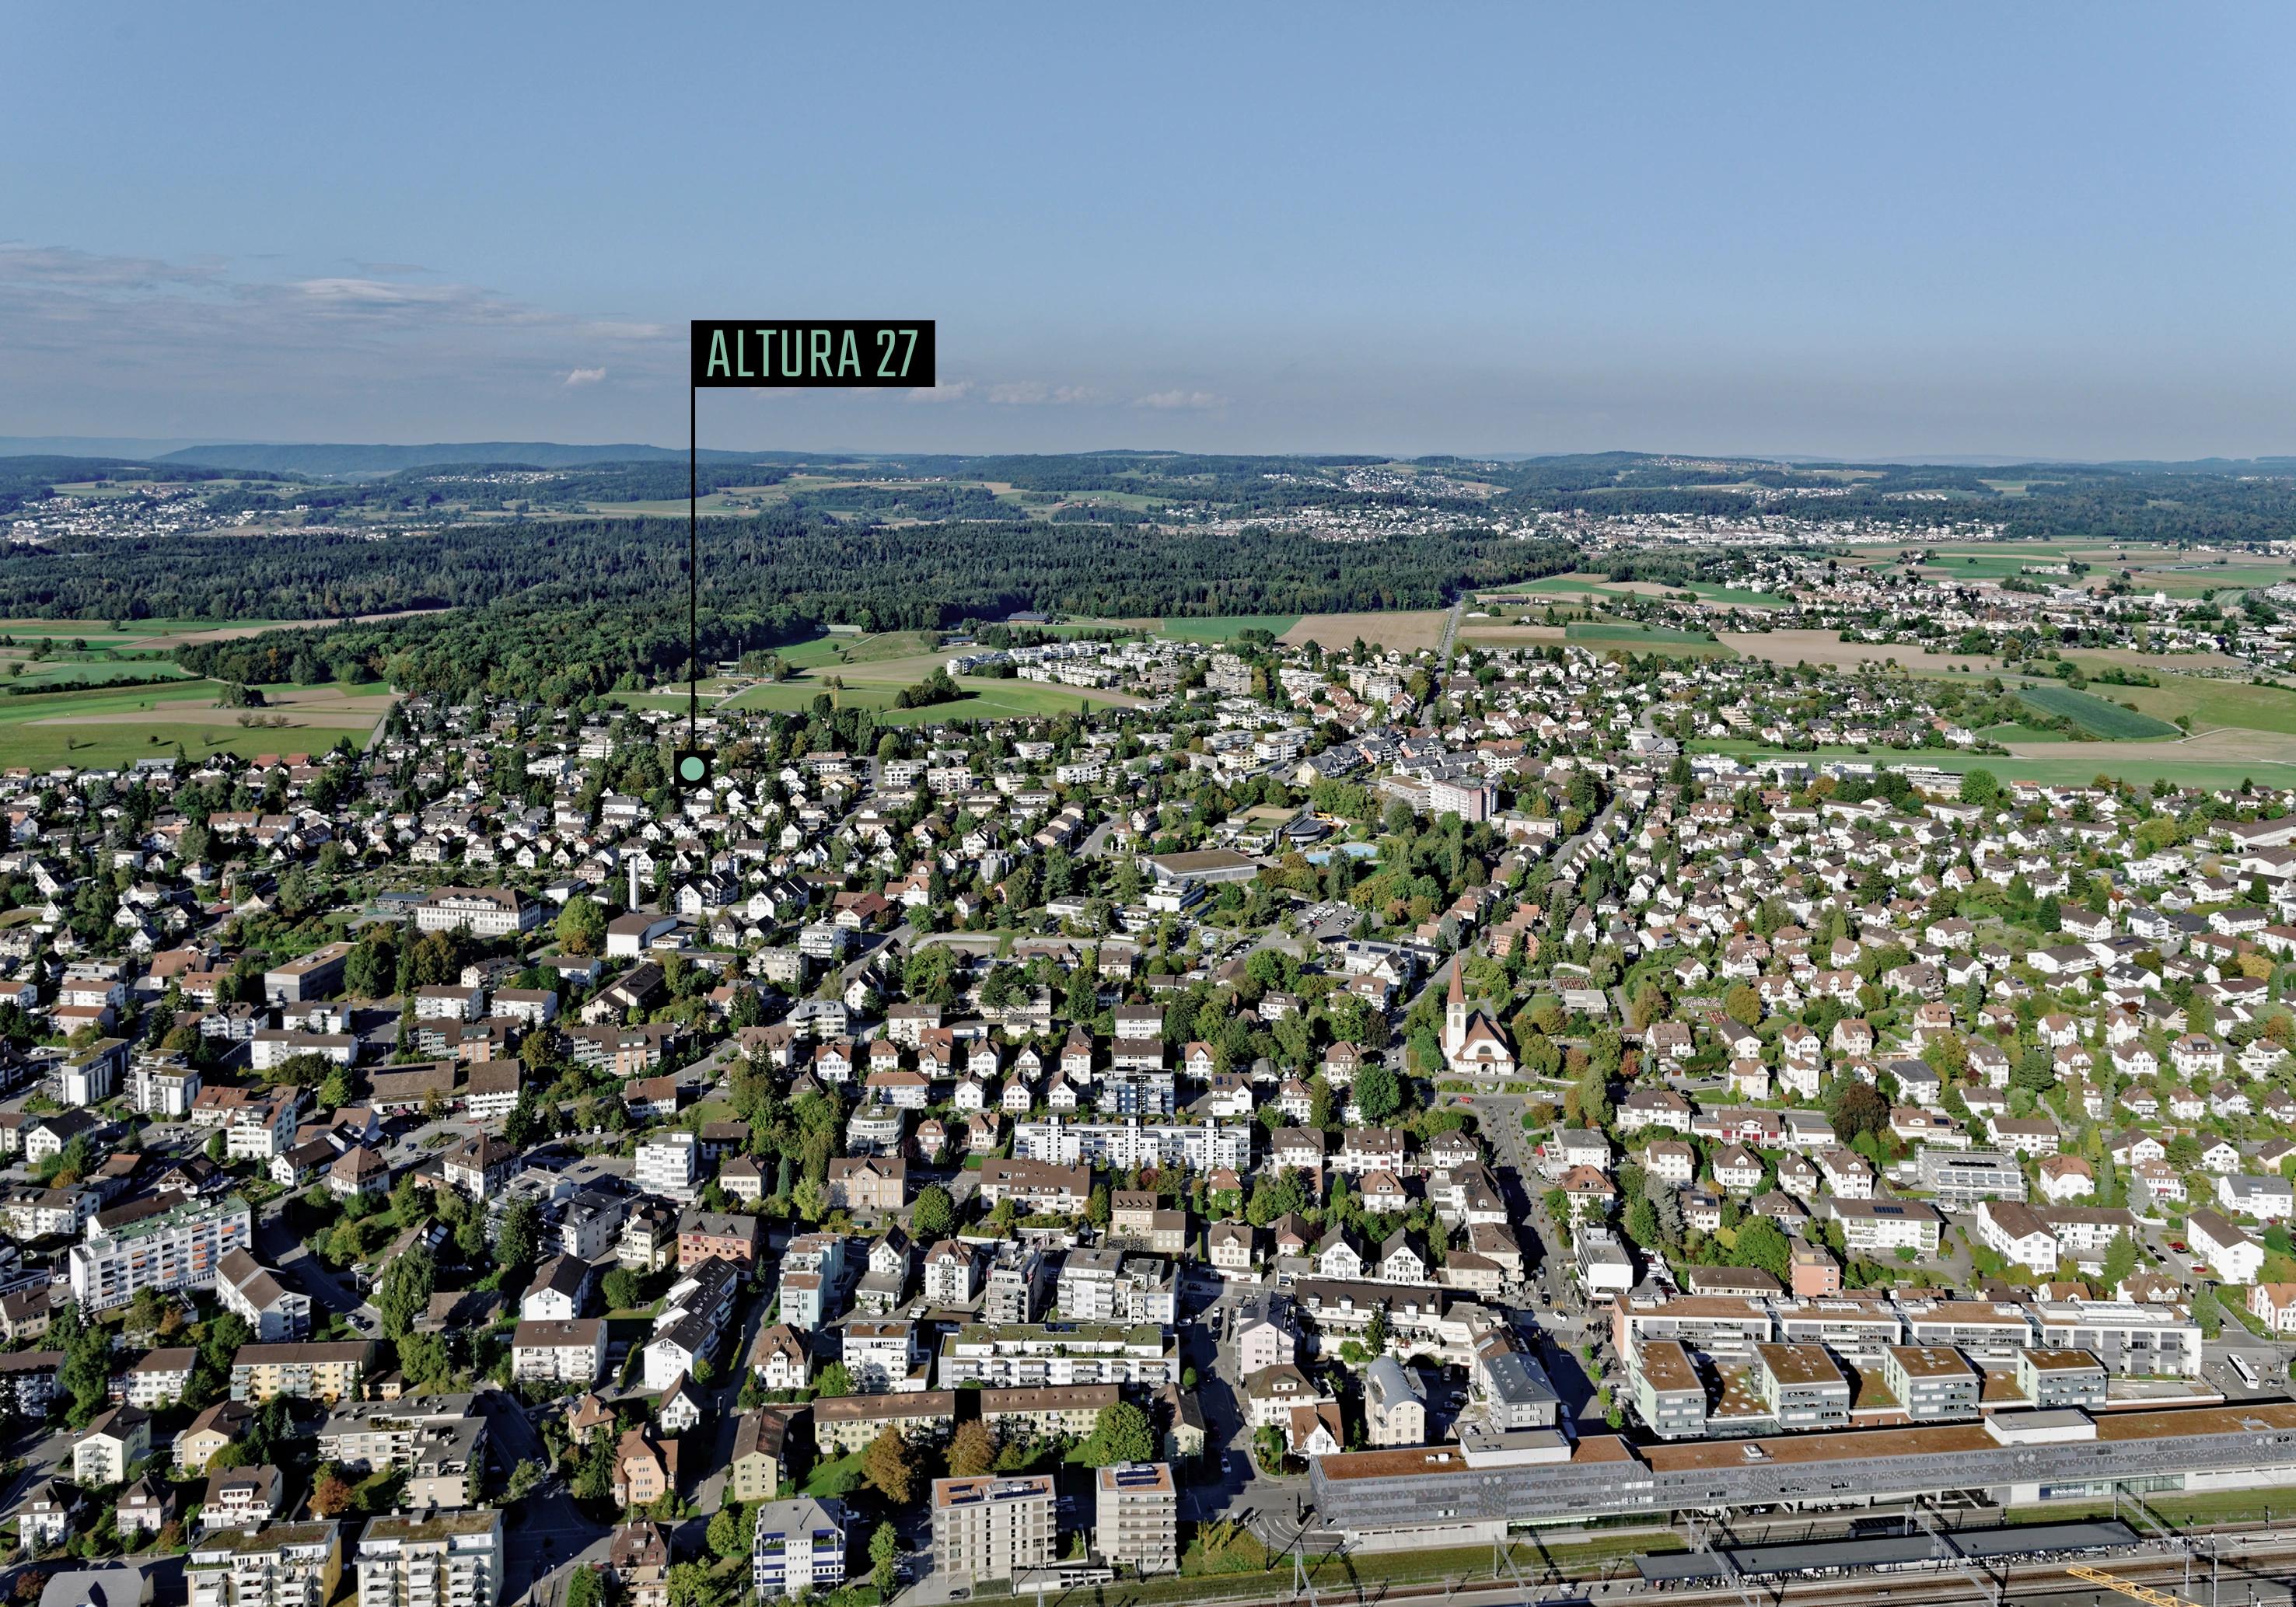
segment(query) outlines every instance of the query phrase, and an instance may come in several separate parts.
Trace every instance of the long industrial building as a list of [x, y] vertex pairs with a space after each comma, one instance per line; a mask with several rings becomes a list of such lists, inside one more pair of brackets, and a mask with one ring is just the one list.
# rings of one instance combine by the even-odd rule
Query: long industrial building
[[1999, 1414], [1984, 1422], [1634, 1447], [1615, 1435], [1591, 1436], [1574, 1444], [1553, 1431], [1515, 1434], [1489, 1447], [1442, 1445], [1322, 1456], [1312, 1466], [1315, 1507], [1323, 1523], [1361, 1550], [1488, 1542], [1517, 1527], [1633, 1515], [1665, 1522], [1682, 1513], [1725, 1513], [1760, 1505], [1794, 1510], [1853, 1507], [1964, 1491], [1997, 1506], [2108, 1496], [2116, 1483], [2147, 1492], [2296, 1487], [2296, 1401], [2095, 1415], [2071, 1408]]

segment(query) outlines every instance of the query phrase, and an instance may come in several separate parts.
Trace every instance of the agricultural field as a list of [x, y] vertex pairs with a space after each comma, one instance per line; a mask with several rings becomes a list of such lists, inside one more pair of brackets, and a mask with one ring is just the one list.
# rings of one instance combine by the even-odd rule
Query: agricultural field
[[1279, 638], [1300, 623], [1301, 615], [1245, 615], [1242, 616], [1170, 617], [1161, 620], [1159, 634], [1176, 640], [1214, 643], [1232, 641], [1247, 630], [1264, 630]]
[[1729, 650], [1718, 643], [1689, 632], [1615, 622], [1575, 620], [1563, 627], [1564, 638], [1596, 652], [1615, 651], [1680, 656], [1728, 656]]
[[1560, 643], [1565, 640], [1563, 627], [1558, 626], [1464, 622], [1458, 639], [1460, 644], [1497, 649], [1521, 649]]
[[2169, 723], [2128, 709], [2098, 696], [2062, 685], [2044, 684], [2021, 686], [2016, 693], [2021, 701], [2046, 713], [2069, 718], [2083, 730], [2105, 742], [2122, 742], [2181, 736], [2181, 730]]
[[1790, 666], [1799, 663], [1851, 669], [1862, 665], [1878, 668], [1889, 664], [1916, 673], [1989, 672], [1996, 667], [1991, 660], [1970, 656], [1938, 653], [1906, 644], [1843, 643], [1834, 630], [1812, 629], [1763, 632], [1720, 632], [1720, 640], [1740, 656]]
[[[2296, 736], [2296, 691], [2248, 682], [2155, 671], [2161, 684], [2156, 687], [2122, 686], [2092, 682], [2093, 691], [2117, 702], [2130, 702], [2148, 716], [2169, 722], [2185, 716], [2194, 732], [2227, 727]], [[2101, 653], [2075, 653], [2068, 656], [2093, 674], [2096, 666], [2084, 660], [2102, 660]]]
[[346, 736], [362, 747], [388, 709], [390, 693], [385, 685], [266, 688], [266, 709], [243, 711], [218, 708], [217, 683], [188, 679], [180, 685], [115, 689], [91, 686], [87, 691], [0, 700], [0, 767], [117, 765], [171, 754], [178, 745], [193, 761], [224, 751], [243, 755], [324, 750]]
[[1982, 767], [2004, 780], [2020, 779], [2054, 784], [2085, 784], [2102, 775], [2144, 788], [2162, 778], [2176, 785], [2233, 789], [2248, 780], [2262, 784], [2287, 784], [2287, 761], [2243, 759], [2201, 744], [2036, 743], [2046, 752], [2013, 752], [2007, 756], [1974, 754], [1955, 750], [1897, 750], [1880, 747], [1865, 751], [1845, 747], [1824, 747], [1804, 752], [1791, 752], [1738, 739], [1698, 739], [1690, 743], [1691, 751], [1727, 752], [1746, 758], [1775, 758], [1813, 764], [1826, 759], [1849, 759], [1885, 766], [1926, 766], [1955, 774]]
[[1430, 610], [1304, 615], [1279, 637], [1285, 645], [1299, 646], [1313, 640], [1329, 651], [1349, 648], [1357, 638], [1370, 644], [1406, 652], [1440, 646], [1447, 611]]
[[1703, 601], [1735, 606], [1786, 607], [1790, 600], [1772, 594], [1696, 582], [1682, 586], [1666, 586], [1646, 581], [1615, 581], [1597, 573], [1576, 572], [1547, 577], [1485, 592], [1487, 597], [1518, 596], [1596, 597], [1609, 595], [1664, 596], [1689, 591]]

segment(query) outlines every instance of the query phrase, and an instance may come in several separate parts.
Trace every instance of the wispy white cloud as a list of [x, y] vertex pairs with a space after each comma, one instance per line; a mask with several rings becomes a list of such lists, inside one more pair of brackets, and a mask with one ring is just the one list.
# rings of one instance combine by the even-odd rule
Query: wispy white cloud
[[1157, 410], [1210, 411], [1226, 406], [1227, 398], [1215, 393], [1201, 390], [1171, 389], [1144, 395], [1135, 399], [1133, 406]]
[[905, 392], [906, 399], [912, 402], [937, 404], [961, 401], [970, 398], [976, 388], [972, 381], [957, 381], [929, 387], [914, 388]]
[[1041, 381], [1027, 381], [1001, 383], [990, 387], [986, 394], [988, 401], [994, 405], [1023, 406], [1092, 405], [1104, 399], [1102, 394], [1087, 387], [1073, 386], [1055, 386]]
[[105, 414], [186, 420], [227, 411], [243, 430], [349, 427], [316, 424], [357, 394], [432, 395], [448, 385], [479, 413], [547, 387], [582, 392], [601, 387], [610, 364], [620, 376], [682, 381], [682, 346], [661, 324], [591, 317], [535, 304], [406, 265], [344, 264], [345, 271], [299, 276], [245, 258], [230, 263], [106, 254], [21, 242], [0, 242], [0, 373], [9, 373], [16, 397], [88, 398]]

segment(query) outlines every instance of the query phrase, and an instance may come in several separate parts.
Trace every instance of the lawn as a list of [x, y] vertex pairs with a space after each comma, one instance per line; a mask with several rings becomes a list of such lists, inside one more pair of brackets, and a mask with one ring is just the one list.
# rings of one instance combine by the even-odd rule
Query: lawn
[[2005, 744], [2014, 742], [2062, 742], [2070, 741], [2062, 731], [2029, 726], [2016, 723], [1999, 723], [1980, 729], [1976, 734], [1986, 740]]
[[2183, 734], [2173, 725], [2084, 692], [2062, 685], [2039, 685], [2019, 687], [2017, 693], [2020, 701], [2046, 713], [2070, 718], [2079, 727], [2104, 741], [2136, 741], [2179, 736]]
[[1692, 751], [1726, 752], [1745, 758], [1777, 758], [1813, 765], [1833, 759], [1848, 759], [1883, 767], [1924, 766], [1956, 774], [1976, 768], [1987, 769], [2003, 780], [2029, 780], [2046, 784], [2086, 785], [2102, 775], [2143, 787], [2161, 777], [2177, 785], [2229, 790], [2248, 780], [2277, 784], [2275, 767], [2269, 764], [2185, 758], [2176, 746], [2147, 750], [2141, 757], [2112, 751], [2097, 752], [2090, 744], [2063, 743], [2062, 753], [2040, 755], [1980, 755], [1955, 750], [1923, 750], [1902, 752], [1884, 748], [1863, 752], [1846, 747], [1827, 747], [1807, 752], [1786, 752], [1754, 742], [1732, 739], [1697, 739], [1691, 743]]
[[860, 1486], [863, 1480], [865, 1452], [856, 1452], [845, 1456], [816, 1462], [800, 1487], [801, 1495], [817, 1499], [843, 1496]]
[[1167, 617], [1161, 622], [1159, 634], [1179, 641], [1223, 642], [1233, 640], [1246, 630], [1265, 630], [1274, 636], [1280, 636], [1300, 622], [1300, 615], [1262, 615], [1179, 618]]

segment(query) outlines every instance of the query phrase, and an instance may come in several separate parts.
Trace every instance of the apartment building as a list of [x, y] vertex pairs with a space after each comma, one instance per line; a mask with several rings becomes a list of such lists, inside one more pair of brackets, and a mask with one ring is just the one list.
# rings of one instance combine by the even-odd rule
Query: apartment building
[[378, 1517], [369, 1521], [355, 1549], [358, 1607], [493, 1607], [501, 1592], [504, 1554], [503, 1513], [496, 1509]]
[[98, 1218], [86, 1241], [70, 1248], [69, 1275], [74, 1297], [87, 1312], [104, 1312], [128, 1304], [139, 1290], [149, 1287], [161, 1292], [212, 1288], [224, 1255], [250, 1242], [252, 1215], [245, 1201], [233, 1193], [211, 1201], [192, 1200], [108, 1227]]
[[636, 1145], [634, 1175], [636, 1186], [642, 1191], [689, 1205], [698, 1197], [700, 1190], [700, 1140], [691, 1132], [672, 1131], [654, 1134]]
[[2103, 1366], [2085, 1350], [2032, 1348], [2019, 1351], [2014, 1363], [2017, 1387], [2036, 1409], [2070, 1407], [2091, 1411], [2103, 1410], [2108, 1402], [2108, 1375]]
[[343, 1562], [340, 1526], [331, 1521], [268, 1524], [252, 1532], [224, 1529], [203, 1536], [189, 1551], [184, 1566], [188, 1607], [326, 1607], [335, 1595]]
[[484, 1464], [488, 1423], [470, 1393], [461, 1393], [381, 1402], [344, 1402], [327, 1416], [317, 1433], [317, 1456], [358, 1474], [403, 1470], [408, 1477], [401, 1502], [408, 1510], [453, 1510], [476, 1505]]
[[957, 1397], [952, 1389], [922, 1392], [822, 1398], [811, 1403], [817, 1456], [829, 1457], [864, 1450], [889, 1426], [896, 1428], [910, 1442], [919, 1444], [946, 1439], [954, 1431]]
[[760, 1601], [837, 1588], [845, 1579], [847, 1546], [842, 1508], [834, 1504], [802, 1499], [761, 1502], [755, 1514], [752, 1539], [752, 1584]]
[[1019, 1570], [1048, 1565], [1055, 1555], [1056, 1528], [1054, 1480], [1048, 1475], [935, 1480], [932, 1488], [931, 1518], [936, 1569], [945, 1581], [957, 1585], [993, 1579], [1012, 1580]]
[[977, 1398], [981, 1423], [1004, 1442], [1047, 1441], [1062, 1435], [1082, 1439], [1095, 1431], [1100, 1412], [1122, 1399], [1121, 1388], [1113, 1383], [982, 1390]]
[[943, 1341], [939, 1382], [950, 1389], [972, 1382], [996, 1388], [1115, 1382], [1138, 1388], [1180, 1382], [1178, 1347], [1161, 1325], [1124, 1327], [1080, 1324], [1030, 1324], [993, 1328], [968, 1324]]
[[603, 1317], [590, 1317], [560, 1321], [544, 1320], [521, 1321], [514, 1330], [512, 1342], [512, 1378], [517, 1382], [565, 1382], [587, 1386], [596, 1382], [603, 1368], [606, 1350], [606, 1330]]
[[1143, 1574], [1176, 1572], [1178, 1566], [1177, 1487], [1168, 1463], [1130, 1463], [1103, 1467], [1097, 1471], [1095, 1544], [1103, 1562], [1132, 1568]]
[[372, 1341], [252, 1344], [243, 1346], [234, 1354], [230, 1382], [231, 1399], [259, 1405], [279, 1395], [332, 1402], [357, 1398], [373, 1365], [375, 1347]]

